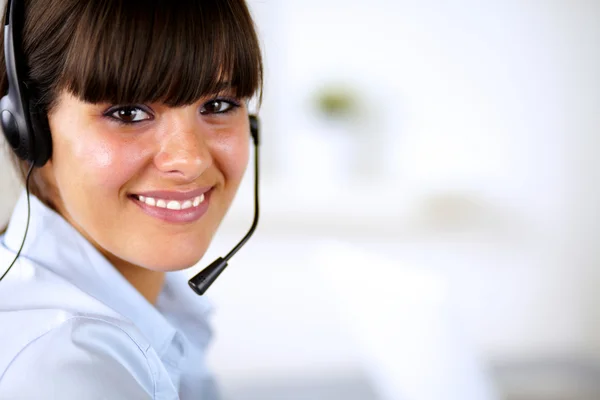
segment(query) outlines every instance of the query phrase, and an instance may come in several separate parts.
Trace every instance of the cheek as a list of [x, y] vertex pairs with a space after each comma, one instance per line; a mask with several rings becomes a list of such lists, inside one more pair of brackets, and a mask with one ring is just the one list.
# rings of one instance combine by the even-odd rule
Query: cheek
[[76, 180], [78, 185], [88, 187], [93, 186], [93, 190], [119, 188], [133, 176], [143, 163], [138, 146], [117, 141], [88, 132], [86, 140], [73, 140], [67, 139], [55, 145], [56, 165], [57, 169], [63, 172], [63, 177], [72, 182]]
[[231, 183], [236, 184], [240, 182], [248, 165], [249, 155], [249, 142], [241, 135], [235, 138], [219, 144], [215, 152], [215, 160], [228, 181]]

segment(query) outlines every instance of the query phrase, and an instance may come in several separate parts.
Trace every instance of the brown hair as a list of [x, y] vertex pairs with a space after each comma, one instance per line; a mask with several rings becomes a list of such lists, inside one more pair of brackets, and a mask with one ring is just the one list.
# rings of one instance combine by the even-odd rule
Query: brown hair
[[[82, 100], [92, 103], [131, 104], [161, 102], [170, 106], [188, 105], [207, 95], [217, 94], [224, 84], [232, 88], [236, 97], [249, 98], [257, 94], [262, 97], [263, 68], [259, 42], [251, 16], [244, 0], [25, 0], [25, 15], [22, 46], [25, 57], [27, 75], [25, 80], [30, 98], [30, 107], [33, 120], [34, 129], [48, 129], [47, 117], [61, 91], [66, 90]], [[50, 206], [44, 195], [44, 183], [34, 169], [30, 183], [30, 192]], [[24, 184], [29, 165], [10, 152], [9, 156], [20, 179]], [[6, 94], [8, 89], [4, 53], [0, 51], [0, 96]], [[3, 31], [0, 30], [0, 44], [4, 39]]]

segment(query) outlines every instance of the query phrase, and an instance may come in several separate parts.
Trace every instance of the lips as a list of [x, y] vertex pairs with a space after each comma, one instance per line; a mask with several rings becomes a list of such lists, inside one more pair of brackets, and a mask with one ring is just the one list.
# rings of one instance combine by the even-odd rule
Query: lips
[[202, 217], [208, 209], [211, 191], [212, 192], [211, 188], [203, 188], [184, 192], [160, 191], [149, 191], [137, 194], [133, 194], [129, 196], [141, 209], [145, 214], [161, 220], [172, 223], [184, 223], [193, 222]]

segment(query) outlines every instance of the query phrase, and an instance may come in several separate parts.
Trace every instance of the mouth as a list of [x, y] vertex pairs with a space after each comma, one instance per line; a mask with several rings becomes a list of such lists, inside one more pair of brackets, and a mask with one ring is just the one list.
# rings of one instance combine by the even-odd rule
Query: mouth
[[195, 207], [199, 207], [206, 199], [206, 195], [204, 193], [198, 196], [181, 201], [179, 200], [174, 200], [138, 195], [131, 195], [132, 198], [150, 207], [160, 208], [172, 210], [184, 210]]
[[175, 223], [187, 223], [197, 221], [208, 211], [210, 199], [212, 192], [212, 188], [186, 192], [149, 192], [142, 194], [131, 194], [128, 196], [145, 214], [164, 222]]

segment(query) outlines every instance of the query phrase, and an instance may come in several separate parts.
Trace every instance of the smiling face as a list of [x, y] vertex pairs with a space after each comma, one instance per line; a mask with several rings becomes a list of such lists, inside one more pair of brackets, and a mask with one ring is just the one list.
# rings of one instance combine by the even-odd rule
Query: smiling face
[[[261, 95], [263, 78], [262, 58], [253, 20], [244, 0], [167, 1], [159, 0], [132, 1], [114, 0], [29, 0], [26, 7], [22, 48], [26, 60], [28, 96], [34, 127], [50, 133], [53, 147], [50, 160], [41, 170], [33, 169], [30, 192], [58, 212], [97, 248], [138, 289], [148, 286], [145, 278], [160, 275], [151, 272], [187, 268], [200, 260], [231, 203], [247, 166], [250, 135], [246, 100]], [[0, 95], [7, 92], [6, 79], [0, 79]], [[19, 172], [28, 171], [28, 163], [18, 162]], [[0, 62], [0, 78], [7, 76]]]
[[[250, 140], [248, 117], [245, 101], [227, 96], [207, 96], [189, 105], [172, 107], [159, 103], [127, 106], [87, 103], [64, 91], [49, 116], [53, 145], [53, 157], [41, 170], [44, 181], [52, 188], [50, 198], [57, 211], [109, 259], [116, 265], [122, 262], [157, 271], [168, 271], [189, 267], [201, 259], [233, 199], [247, 166]], [[177, 208], [184, 206], [185, 210], [170, 210], [156, 205]]]

